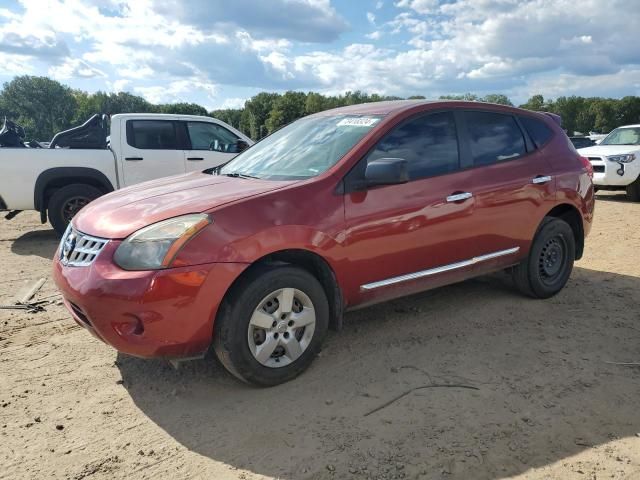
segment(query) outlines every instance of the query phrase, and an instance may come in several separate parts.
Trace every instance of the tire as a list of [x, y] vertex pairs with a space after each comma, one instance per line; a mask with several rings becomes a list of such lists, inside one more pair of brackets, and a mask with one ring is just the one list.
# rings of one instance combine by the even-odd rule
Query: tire
[[548, 298], [558, 293], [566, 284], [571, 274], [575, 258], [575, 238], [571, 227], [563, 220], [551, 217], [545, 217], [538, 230], [532, 244], [528, 258], [512, 269], [512, 274], [515, 285], [521, 293], [534, 298]]
[[50, 223], [55, 230], [61, 235], [64, 233], [71, 218], [84, 206], [104, 194], [100, 190], [92, 186], [84, 184], [72, 184], [63, 187], [55, 191], [49, 200], [48, 205], [48, 215]]
[[[305, 270], [288, 265], [258, 267], [232, 289], [223, 302], [215, 322], [213, 347], [217, 357], [228, 371], [244, 382], [264, 387], [277, 385], [295, 378], [309, 366], [320, 350], [328, 329], [329, 319], [329, 307], [326, 294], [319, 281]], [[309, 323], [314, 313], [315, 324]], [[292, 302], [287, 302], [286, 298], [291, 298]], [[293, 306], [288, 309], [287, 303]]]
[[635, 181], [626, 187], [626, 193], [629, 200], [635, 202], [640, 202], [640, 175]]

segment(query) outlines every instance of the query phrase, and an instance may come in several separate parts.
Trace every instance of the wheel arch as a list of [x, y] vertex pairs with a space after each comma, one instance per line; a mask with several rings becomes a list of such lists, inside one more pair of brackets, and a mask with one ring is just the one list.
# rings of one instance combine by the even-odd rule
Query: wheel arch
[[344, 304], [343, 295], [339, 285], [334, 271], [326, 259], [318, 254], [306, 249], [295, 248], [276, 251], [267, 254], [251, 263], [251, 265], [242, 272], [226, 292], [225, 297], [245, 278], [252, 272], [264, 266], [282, 264], [287, 264], [299, 267], [305, 270], [314, 276], [321, 284], [328, 298], [330, 318], [329, 323], [330, 328], [337, 330], [342, 329], [342, 324], [344, 309]]
[[114, 187], [105, 174], [96, 169], [84, 167], [58, 167], [44, 170], [38, 177], [35, 183], [34, 194], [34, 207], [40, 214], [42, 223], [47, 222], [47, 210], [49, 199], [55, 190], [71, 184], [86, 184], [97, 188], [105, 194], [114, 191]]
[[582, 216], [577, 208], [573, 205], [565, 203], [556, 206], [546, 214], [546, 217], [552, 217], [561, 219], [568, 223], [572, 230], [574, 235], [576, 250], [576, 261], [582, 258], [584, 250], [584, 243], [585, 237]]

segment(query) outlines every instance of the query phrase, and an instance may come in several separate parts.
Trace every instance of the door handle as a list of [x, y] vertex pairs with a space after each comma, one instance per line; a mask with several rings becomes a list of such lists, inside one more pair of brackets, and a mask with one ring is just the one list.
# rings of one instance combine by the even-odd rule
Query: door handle
[[125, 160], [128, 161], [142, 161], [143, 159], [143, 157], [125, 157]]
[[553, 179], [552, 178], [551, 176], [547, 176], [539, 175], [532, 179], [532, 183], [535, 184], [544, 184], [549, 182]]
[[192, 161], [201, 161], [205, 159], [202, 157], [188, 157], [187, 160]]
[[467, 199], [472, 198], [473, 194], [469, 192], [462, 192], [460, 193], [455, 193], [446, 197], [446, 201], [449, 203], [453, 203], [463, 201]]

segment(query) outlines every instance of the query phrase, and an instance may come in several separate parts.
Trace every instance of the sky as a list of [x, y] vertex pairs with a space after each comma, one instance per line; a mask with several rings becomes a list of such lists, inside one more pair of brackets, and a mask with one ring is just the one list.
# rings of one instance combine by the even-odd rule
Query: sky
[[356, 90], [396, 96], [423, 95], [431, 99], [443, 94], [478, 93], [506, 93], [517, 105], [537, 93], [553, 98], [564, 95], [621, 97], [640, 93], [640, 0], [181, 0], [0, 0], [0, 83], [24, 74], [49, 76], [75, 88], [90, 91], [129, 91], [155, 103], [196, 102], [209, 109], [242, 107], [245, 100], [261, 91], [302, 90], [333, 94]]

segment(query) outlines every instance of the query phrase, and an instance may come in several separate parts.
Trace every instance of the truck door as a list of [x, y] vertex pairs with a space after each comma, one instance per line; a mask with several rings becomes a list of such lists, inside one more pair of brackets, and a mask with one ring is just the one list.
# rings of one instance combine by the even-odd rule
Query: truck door
[[124, 184], [126, 186], [167, 176], [185, 173], [185, 164], [183, 150], [183, 143], [179, 141], [177, 122], [170, 120], [140, 119], [140, 120], [126, 120], [126, 134], [122, 141], [122, 156]]
[[190, 143], [190, 148], [184, 151], [184, 155], [187, 172], [195, 171], [199, 171], [224, 164], [237, 155], [243, 148], [244, 140], [223, 126], [213, 122], [195, 121], [185, 121], [187, 132]]

